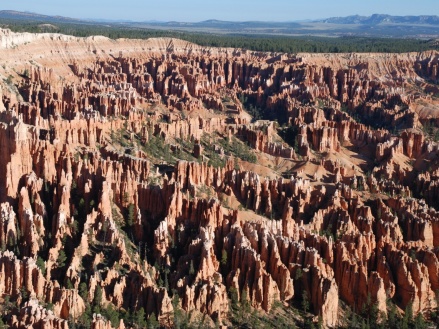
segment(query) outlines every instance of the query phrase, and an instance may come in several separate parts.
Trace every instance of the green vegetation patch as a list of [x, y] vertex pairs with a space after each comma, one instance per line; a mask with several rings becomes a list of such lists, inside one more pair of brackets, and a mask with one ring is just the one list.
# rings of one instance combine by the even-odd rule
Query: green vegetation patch
[[[202, 138], [201, 143], [204, 147], [203, 154], [209, 158], [209, 165], [216, 167], [216, 168], [225, 166], [227, 160], [227, 156], [232, 156], [251, 163], [256, 163], [257, 157], [253, 149], [245, 143], [235, 137], [233, 137], [229, 140], [217, 134], [213, 134], [213, 139], [205, 134]], [[223, 155], [219, 154], [222, 150]]]

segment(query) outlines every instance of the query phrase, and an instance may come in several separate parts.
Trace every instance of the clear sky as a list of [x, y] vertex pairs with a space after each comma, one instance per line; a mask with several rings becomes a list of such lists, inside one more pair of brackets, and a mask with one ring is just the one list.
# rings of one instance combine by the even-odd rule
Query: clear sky
[[58, 15], [76, 18], [91, 18], [141, 21], [149, 20], [172, 21], [183, 21], [190, 22], [211, 19], [238, 21], [256, 20], [267, 21], [288, 21], [325, 18], [337, 16], [345, 16], [357, 14], [367, 16], [375, 13], [397, 15], [439, 15], [439, 0], [299, 0], [222, 0], [218, 1], [206, 0], [87, 0], [72, 0], [68, 1], [58, 0], [1, 0], [0, 10], [9, 10], [27, 11], [49, 15]]

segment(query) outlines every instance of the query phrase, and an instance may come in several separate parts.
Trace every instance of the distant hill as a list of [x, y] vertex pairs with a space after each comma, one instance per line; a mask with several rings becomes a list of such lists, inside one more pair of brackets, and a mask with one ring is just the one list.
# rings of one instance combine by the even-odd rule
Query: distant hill
[[62, 22], [67, 23], [69, 22], [74, 23], [85, 22], [89, 22], [89, 21], [72, 18], [60, 16], [51, 16], [28, 12], [24, 12], [8, 10], [0, 10], [0, 18], [6, 19], [23, 20], [31, 21], [50, 22]]
[[336, 24], [360, 24], [367, 25], [390, 24], [400, 24], [423, 25], [439, 25], [439, 16], [396, 16], [377, 14], [369, 16], [362, 16], [356, 15], [344, 17], [334, 17], [326, 19], [314, 21], [316, 22]]

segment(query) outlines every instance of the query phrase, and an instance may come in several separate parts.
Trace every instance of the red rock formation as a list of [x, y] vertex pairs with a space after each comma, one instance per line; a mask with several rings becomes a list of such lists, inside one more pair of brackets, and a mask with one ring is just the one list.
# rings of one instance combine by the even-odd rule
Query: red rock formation
[[[96, 305], [95, 293], [102, 290], [101, 308], [113, 306], [128, 312], [144, 311], [145, 319], [156, 315], [163, 327], [173, 326], [175, 306], [189, 313], [196, 310], [223, 325], [229, 325], [229, 292], [235, 289], [239, 298], [247, 298], [252, 307], [270, 316], [275, 302], [298, 303], [306, 292], [312, 314], [320, 317], [326, 327], [336, 327], [342, 322], [341, 301], [356, 311], [374, 304], [385, 314], [389, 298], [403, 310], [412, 302], [414, 312], [426, 314], [437, 306], [434, 293], [439, 287], [439, 216], [437, 211], [439, 195], [438, 144], [417, 128], [428, 119], [415, 111], [417, 87], [410, 84], [421, 77], [438, 78], [437, 52], [391, 55], [385, 54], [283, 55], [226, 49], [206, 49], [173, 39], [111, 41], [103, 37], [79, 38], [56, 35], [18, 34], [2, 30], [0, 56], [7, 70], [28, 71], [28, 77], [13, 75], [14, 92], [8, 86], [0, 90], [0, 300], [9, 296], [17, 305], [7, 323], [12, 327], [67, 328], [70, 320], [89, 315], [86, 310]], [[239, 154], [231, 147], [213, 145], [214, 141], [246, 143], [257, 160], [255, 164], [233, 159]], [[249, 105], [260, 107], [268, 118], [276, 118], [284, 128], [269, 120], [254, 121], [245, 110]], [[105, 316], [96, 314], [88, 320], [91, 328], [112, 328]], [[58, 49], [64, 49], [70, 56], [56, 56]], [[119, 328], [133, 326], [121, 320]]]

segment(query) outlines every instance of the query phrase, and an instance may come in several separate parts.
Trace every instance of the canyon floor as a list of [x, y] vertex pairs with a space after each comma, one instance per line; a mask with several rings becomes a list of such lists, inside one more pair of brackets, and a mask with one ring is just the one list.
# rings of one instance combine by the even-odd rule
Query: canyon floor
[[15, 328], [256, 328], [405, 328], [436, 328], [439, 320], [439, 52], [391, 54], [282, 54], [223, 48], [207, 48], [175, 39], [113, 40], [102, 37], [75, 38], [67, 35], [18, 33], [0, 29], [0, 324]]

